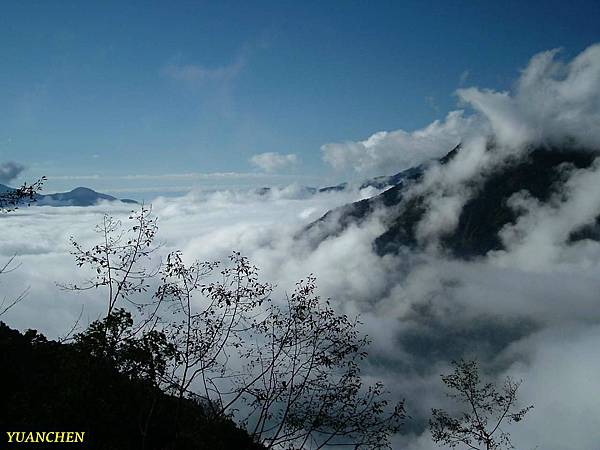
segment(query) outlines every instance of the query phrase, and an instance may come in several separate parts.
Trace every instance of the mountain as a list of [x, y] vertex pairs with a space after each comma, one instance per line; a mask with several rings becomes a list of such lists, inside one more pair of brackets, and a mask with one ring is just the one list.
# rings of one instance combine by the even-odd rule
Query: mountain
[[[82, 187], [78, 187], [68, 192], [50, 194], [37, 194], [33, 205], [46, 206], [78, 206], [83, 207], [95, 205], [102, 201], [107, 201], [111, 202], [118, 201], [133, 204], [137, 204], [136, 200], [126, 199], [119, 199], [110, 195], [100, 193], [88, 188]], [[0, 193], [14, 190], [13, 188], [0, 184]]]
[[412, 179], [416, 177], [422, 173], [425, 167], [421, 165], [416, 167], [410, 168], [391, 176], [380, 176], [367, 180], [360, 185], [360, 190], [369, 187], [373, 187], [377, 189], [383, 189], [387, 187], [395, 186], [401, 183], [407, 179]]
[[126, 203], [137, 204], [136, 200], [126, 199], [118, 199], [110, 195], [97, 192], [91, 189], [83, 187], [78, 187], [68, 192], [41, 195], [39, 195], [36, 201], [37, 205], [60, 206], [92, 206], [102, 201], [110, 201], [108, 202], [120, 201]]
[[371, 186], [378, 188], [383, 188], [390, 182], [394, 181], [395, 183], [392, 187], [376, 196], [339, 207], [333, 210], [329, 211], [323, 216], [307, 226], [301, 234], [308, 235], [316, 244], [330, 236], [339, 234], [352, 224], [359, 224], [366, 219], [379, 207], [391, 208], [399, 203], [401, 199], [401, 192], [410, 184], [421, 178], [424, 169], [423, 165], [418, 167], [411, 168], [392, 176], [384, 176], [378, 177], [365, 181], [360, 188]]
[[344, 182], [334, 186], [329, 186], [317, 189], [319, 190], [317, 191], [321, 193], [328, 192], [334, 192], [346, 190], [349, 186], [347, 182]]
[[[424, 170], [424, 166], [418, 166], [400, 172], [390, 176], [378, 176], [364, 181], [360, 184], [359, 189], [365, 189], [369, 187], [380, 189], [388, 188], [402, 183], [404, 180], [409, 179], [419, 174]], [[318, 189], [318, 192], [329, 192], [342, 191], [350, 188], [351, 186], [348, 182], [344, 182], [337, 185], [324, 187]]]
[[[295, 194], [302, 197], [309, 197], [317, 193], [317, 188], [306, 186], [295, 186], [294, 189]], [[262, 196], [270, 194], [270, 193], [278, 190], [270, 187], [262, 187], [254, 190], [255, 194]]]
[[[505, 225], [516, 223], [519, 215], [507, 202], [513, 194], [524, 191], [543, 204], [554, 194], [560, 191], [564, 179], [562, 172], [566, 164], [581, 169], [590, 167], [599, 154], [583, 148], [531, 148], [524, 158], [513, 160], [489, 173], [480, 185], [474, 187], [474, 193], [462, 207], [456, 227], [441, 238], [439, 244], [442, 250], [458, 258], [469, 259], [485, 255], [488, 251], [504, 249], [499, 233]], [[427, 211], [429, 200], [436, 194], [428, 191], [416, 195], [406, 196], [409, 187], [421, 181], [424, 171], [422, 166], [401, 173], [397, 184], [377, 196], [340, 207], [327, 213], [306, 227], [302, 234], [312, 239], [315, 245], [330, 236], [339, 234], [351, 224], [359, 224], [370, 217], [376, 210], [383, 209], [385, 231], [374, 240], [373, 245], [376, 252], [380, 255], [399, 252], [402, 248], [422, 249], [427, 244], [420, 241], [417, 235], [417, 226]], [[575, 231], [570, 237], [571, 242], [584, 239], [600, 239], [600, 215], [595, 223]], [[437, 162], [444, 166], [460, 152], [459, 146]]]

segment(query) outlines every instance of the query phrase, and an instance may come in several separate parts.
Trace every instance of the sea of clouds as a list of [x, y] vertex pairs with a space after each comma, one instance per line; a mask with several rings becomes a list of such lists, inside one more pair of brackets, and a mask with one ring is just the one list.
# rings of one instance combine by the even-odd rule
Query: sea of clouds
[[[179, 248], [188, 260], [223, 260], [234, 250], [240, 251], [261, 269], [262, 278], [278, 284], [277, 296], [290, 291], [298, 279], [315, 273], [322, 297], [329, 297], [341, 312], [361, 315], [364, 331], [373, 339], [370, 358], [364, 370], [369, 378], [383, 380], [396, 398], [406, 398], [411, 420], [393, 447], [417, 450], [435, 449], [425, 426], [431, 408], [448, 404], [439, 377], [448, 370], [451, 359], [477, 356], [488, 375], [500, 380], [507, 375], [524, 380], [519, 394], [523, 403], [536, 405], [521, 424], [509, 429], [518, 448], [552, 450], [597, 448], [600, 441], [600, 358], [600, 243], [590, 241], [568, 244], [569, 232], [594, 220], [600, 209], [600, 165], [564, 172], [565, 187], [544, 205], [522, 193], [511, 198], [511, 205], [522, 214], [517, 222], [500, 232], [506, 249], [470, 262], [453, 259], [438, 252], [437, 237], [455, 227], [463, 204], [476, 193], [478, 181], [511, 158], [525, 153], [530, 146], [575, 146], [600, 151], [600, 45], [593, 45], [566, 63], [555, 49], [534, 56], [509, 93], [471, 87], [456, 92], [465, 109], [457, 111], [421, 130], [380, 132], [363, 141], [323, 145], [324, 160], [339, 169], [351, 168], [365, 176], [390, 174], [441, 156], [462, 141], [462, 150], [448, 165], [433, 165], [408, 195], [429, 193], [428, 210], [418, 228], [418, 236], [427, 250], [380, 257], [372, 251], [372, 240], [384, 231], [385, 210], [316, 246], [301, 233], [304, 227], [335, 207], [377, 194], [377, 190], [350, 190], [309, 195], [297, 186], [273, 190], [265, 195], [247, 191], [192, 192], [182, 197], [154, 199], [151, 207], [159, 218], [161, 254]], [[69, 236], [89, 244], [98, 240], [93, 228], [105, 212], [126, 218], [130, 205], [103, 204], [89, 208], [31, 207], [1, 217], [0, 257], [18, 254], [19, 270], [0, 276], [4, 295], [11, 297], [29, 287], [27, 299], [1, 318], [15, 328], [36, 328], [54, 338], [66, 333], [83, 310], [83, 324], [100, 317], [104, 308], [101, 292], [72, 293], [61, 290], [56, 284], [80, 280], [86, 274], [76, 268], [70, 252]], [[492, 135], [496, 143], [493, 152], [486, 149]]]

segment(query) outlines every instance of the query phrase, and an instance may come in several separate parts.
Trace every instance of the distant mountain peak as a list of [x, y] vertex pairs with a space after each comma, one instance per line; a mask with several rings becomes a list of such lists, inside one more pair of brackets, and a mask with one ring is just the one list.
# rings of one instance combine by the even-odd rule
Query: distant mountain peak
[[[81, 186], [67, 192], [61, 192], [49, 194], [38, 194], [35, 198], [35, 202], [31, 205], [46, 206], [77, 206], [82, 207], [93, 206], [102, 201], [115, 202], [120, 202], [132, 204], [137, 204], [136, 200], [126, 199], [119, 199], [110, 195], [97, 192], [89, 188]], [[0, 193], [14, 190], [14, 188], [0, 184]]]

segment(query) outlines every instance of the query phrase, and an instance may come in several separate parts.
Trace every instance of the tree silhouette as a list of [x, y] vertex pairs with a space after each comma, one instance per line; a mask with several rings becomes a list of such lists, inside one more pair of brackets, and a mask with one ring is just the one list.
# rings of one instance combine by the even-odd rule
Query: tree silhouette
[[442, 409], [433, 409], [430, 421], [430, 429], [434, 442], [452, 447], [462, 446], [475, 450], [497, 450], [505, 448], [513, 448], [509, 433], [501, 428], [502, 424], [521, 421], [527, 412], [533, 408], [531, 405], [521, 409], [517, 409], [517, 392], [521, 382], [512, 380], [509, 376], [505, 380], [503, 386], [499, 389], [492, 383], [482, 383], [479, 373], [479, 364], [475, 361], [469, 361], [462, 360], [453, 362], [454, 372], [448, 375], [442, 376], [442, 381], [450, 391], [447, 395], [463, 405], [463, 409], [459, 414], [452, 416]]
[[[158, 270], [148, 271], [146, 264], [157, 247], [154, 243], [157, 225], [148, 208], [142, 207], [140, 212], [130, 214], [134, 225], [128, 227], [108, 215], [97, 228], [101, 242], [87, 249], [72, 238], [77, 265], [90, 267], [95, 275], [82, 284], [66, 286], [74, 290], [104, 288], [108, 293], [107, 314], [75, 338], [91, 353], [106, 359], [122, 373], [135, 378], [143, 378], [178, 399], [174, 415], [176, 436], [181, 408], [185, 401], [198, 401], [212, 416], [233, 418], [248, 431], [253, 440], [267, 448], [293, 449], [297, 448], [318, 449], [332, 445], [366, 449], [389, 448], [389, 439], [399, 428], [405, 417], [403, 402], [389, 405], [383, 384], [365, 385], [359, 369], [370, 341], [359, 333], [360, 322], [336, 312], [329, 302], [316, 295], [316, 279], [311, 276], [297, 284], [292, 294], [278, 303], [272, 299], [273, 285], [259, 281], [258, 269], [239, 253], [233, 252], [227, 265], [206, 261], [185, 264], [182, 252], [169, 253]], [[155, 280], [158, 286], [153, 297], [146, 293]], [[133, 306], [134, 315], [121, 306]]]
[[360, 337], [358, 321], [336, 313], [329, 303], [315, 295], [316, 281], [314, 276], [298, 283], [294, 292], [281, 304], [276, 304], [270, 297], [274, 286], [259, 281], [257, 268], [237, 252], [230, 256], [230, 265], [220, 271], [220, 280], [207, 283], [202, 283], [219, 265], [212, 263], [184, 264], [181, 253], [175, 252], [168, 256], [162, 271], [162, 282], [156, 295], [176, 318], [165, 328], [176, 344], [178, 368], [173, 372], [173, 386], [179, 397], [200, 395], [216, 414], [232, 415], [247, 428], [253, 439], [268, 448], [322, 448], [327, 445], [346, 446], [362, 448], [386, 448], [389, 444], [389, 436], [397, 431], [405, 416], [402, 402], [389, 407], [382, 384], [364, 387], [360, 374], [360, 361], [366, 357], [367, 338]]
[[384, 387], [380, 382], [366, 387], [361, 377], [360, 364], [367, 355], [368, 339], [359, 332], [359, 321], [337, 313], [328, 301], [316, 296], [316, 278], [310, 277], [297, 283], [296, 288], [283, 305], [271, 304], [266, 319], [259, 324], [262, 339], [255, 342], [254, 352], [249, 360], [250, 372], [256, 374], [246, 386], [238, 388], [237, 393], [251, 409], [245, 423], [255, 423], [250, 429], [251, 435], [268, 448], [301, 448], [320, 449], [330, 446], [369, 449], [389, 448], [389, 437], [398, 431], [405, 417], [403, 401], [389, 406]]
[[133, 296], [146, 292], [150, 287], [147, 282], [158, 273], [158, 269], [152, 270], [146, 266], [149, 262], [152, 255], [159, 247], [153, 243], [158, 229], [156, 217], [152, 216], [151, 208], [142, 205], [138, 211], [132, 211], [128, 217], [129, 223], [125, 224], [109, 214], [104, 215], [101, 223], [96, 226], [95, 231], [100, 235], [100, 242], [90, 248], [86, 248], [73, 237], [70, 238], [73, 248], [72, 252], [79, 267], [91, 267], [95, 275], [81, 283], [60, 285], [63, 289], [78, 291], [102, 288], [106, 289], [107, 301], [107, 312], [105, 317], [109, 317], [116, 306], [121, 301], [125, 301], [139, 309], [152, 302], [137, 303]]

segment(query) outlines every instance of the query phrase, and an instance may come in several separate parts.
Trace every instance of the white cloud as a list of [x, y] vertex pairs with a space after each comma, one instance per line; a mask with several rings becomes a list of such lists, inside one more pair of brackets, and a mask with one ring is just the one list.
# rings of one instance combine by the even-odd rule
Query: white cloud
[[382, 131], [374, 134], [364, 141], [353, 142], [331, 143], [322, 145], [323, 159], [337, 170], [341, 170], [350, 168], [365, 176], [384, 175], [390, 175], [400, 171], [420, 164], [429, 160], [443, 156], [459, 143], [468, 135], [475, 125], [473, 118], [465, 117], [463, 111], [451, 111], [443, 121], [436, 121], [424, 128], [413, 132], [398, 130], [390, 132]]
[[558, 50], [552, 50], [540, 53], [532, 58], [529, 64], [522, 73], [513, 93], [479, 89], [475, 88], [459, 89], [457, 93], [460, 99], [469, 104], [480, 114], [487, 119], [500, 143], [513, 147], [539, 143], [558, 144], [564, 143], [568, 139], [572, 139], [578, 144], [593, 149], [600, 149], [600, 66], [600, 43], [589, 47], [568, 63], [557, 60]]
[[[551, 199], [543, 204], [526, 193], [521, 192], [509, 199], [509, 205], [521, 214], [517, 222], [506, 226], [500, 233], [507, 251], [496, 252], [495, 256], [504, 266], [509, 266], [518, 261], [520, 266], [535, 270], [551, 266], [570, 256], [571, 250], [565, 246], [570, 234], [582, 226], [593, 223], [600, 210], [600, 168], [598, 162], [588, 169], [572, 170], [562, 189]], [[583, 249], [580, 246], [576, 251], [580, 253]]]
[[[159, 240], [164, 244], [163, 251], [181, 248], [189, 258], [223, 259], [233, 250], [238, 249], [249, 255], [260, 253], [269, 242], [289, 249], [294, 241], [293, 236], [300, 227], [316, 219], [332, 208], [362, 198], [360, 193], [355, 191], [326, 193], [307, 196], [297, 184], [281, 188], [274, 188], [263, 196], [252, 191], [228, 190], [212, 192], [195, 190], [185, 196], [172, 198], [160, 197], [152, 202], [154, 211], [160, 220]], [[21, 327], [35, 327], [54, 336], [61, 333], [67, 321], [61, 317], [61, 310], [67, 319], [78, 311], [84, 298], [57, 290], [55, 283], [81, 277], [69, 252], [69, 236], [76, 236], [83, 244], [98, 239], [93, 227], [106, 211], [124, 219], [133, 206], [108, 203], [92, 207], [51, 207], [43, 206], [21, 209], [3, 217], [6, 229], [0, 238], [0, 260], [16, 253], [22, 265], [20, 269], [0, 279], [7, 295], [29, 285], [32, 289], [28, 299], [21, 308], [16, 308], [6, 320], [13, 325]], [[99, 293], [89, 292], [87, 298], [91, 311], [100, 311], [92, 305], [99, 300]], [[55, 309], [56, 315], [35, 314], [35, 310], [44, 310], [51, 307]], [[296, 272], [294, 276], [305, 276], [309, 271], [300, 275]]]
[[296, 154], [283, 154], [275, 152], [265, 152], [267, 153], [256, 154], [250, 158], [250, 162], [257, 167], [266, 172], [271, 172], [296, 165], [299, 161], [299, 159]]

